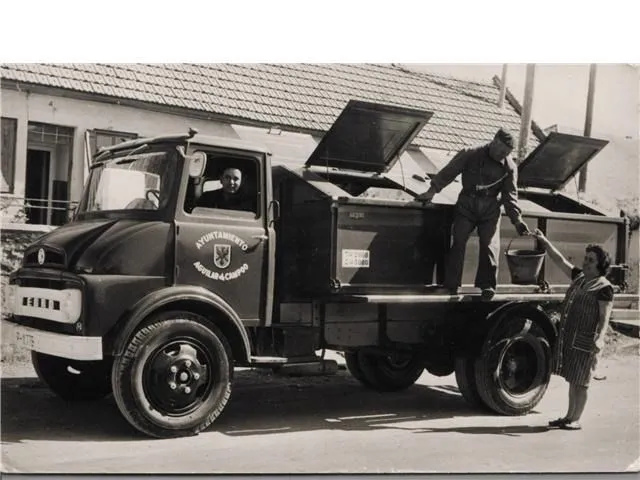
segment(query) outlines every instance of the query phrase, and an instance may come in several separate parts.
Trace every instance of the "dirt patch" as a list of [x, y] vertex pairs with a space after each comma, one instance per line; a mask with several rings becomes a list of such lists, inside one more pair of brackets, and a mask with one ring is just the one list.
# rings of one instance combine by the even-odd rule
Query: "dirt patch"
[[605, 345], [602, 354], [605, 357], [619, 356], [638, 355], [640, 354], [640, 339], [628, 336], [609, 328], [605, 337]]

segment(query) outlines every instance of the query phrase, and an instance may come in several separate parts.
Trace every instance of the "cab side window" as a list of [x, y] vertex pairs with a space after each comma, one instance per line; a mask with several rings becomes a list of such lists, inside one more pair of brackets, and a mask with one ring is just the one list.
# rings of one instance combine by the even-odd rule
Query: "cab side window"
[[203, 215], [214, 214], [221, 210], [234, 213], [249, 218], [256, 218], [260, 216], [259, 205], [259, 171], [257, 162], [254, 158], [231, 157], [217, 157], [212, 155], [207, 158], [207, 167], [202, 177], [195, 179], [190, 179], [184, 208], [186, 212], [196, 215]]

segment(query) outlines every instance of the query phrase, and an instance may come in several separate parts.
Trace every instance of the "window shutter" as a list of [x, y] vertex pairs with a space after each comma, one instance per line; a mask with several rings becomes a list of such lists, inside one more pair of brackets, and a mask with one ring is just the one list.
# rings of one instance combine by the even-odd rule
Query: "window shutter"
[[1, 140], [0, 144], [1, 166], [1, 193], [13, 193], [14, 187], [14, 173], [15, 167], [16, 145], [17, 119], [1, 117]]

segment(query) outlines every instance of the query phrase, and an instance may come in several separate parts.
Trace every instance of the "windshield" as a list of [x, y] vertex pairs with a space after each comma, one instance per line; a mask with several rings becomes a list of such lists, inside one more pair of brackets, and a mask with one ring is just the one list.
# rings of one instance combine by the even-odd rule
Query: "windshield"
[[126, 156], [110, 160], [92, 169], [78, 213], [120, 210], [159, 210], [165, 207], [170, 197], [172, 182], [174, 180], [176, 167], [174, 158], [169, 158], [170, 154], [166, 152], [151, 152]]

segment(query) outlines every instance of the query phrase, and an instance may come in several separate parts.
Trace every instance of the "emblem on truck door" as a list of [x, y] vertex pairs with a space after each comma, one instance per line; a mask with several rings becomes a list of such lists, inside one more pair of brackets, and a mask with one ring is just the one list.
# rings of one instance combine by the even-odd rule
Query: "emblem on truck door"
[[[235, 263], [242, 263], [233, 270], [223, 273], [215, 270], [213, 267], [222, 270], [226, 269], [231, 266], [232, 258], [232, 251], [235, 247], [237, 252], [247, 252], [249, 246], [243, 239], [232, 233], [223, 231], [213, 231], [204, 235], [197, 240], [195, 244], [197, 250], [203, 252], [203, 258], [209, 260], [197, 261], [193, 263], [194, 268], [201, 274], [210, 279], [223, 282], [235, 280], [248, 271], [249, 265], [241, 260]], [[225, 241], [229, 243], [210, 243], [214, 241]], [[213, 266], [211, 266], [211, 259], [213, 259]], [[235, 254], [233, 258], [238, 258]]]
[[220, 269], [224, 269], [228, 267], [231, 262], [231, 245], [227, 244], [214, 244], [214, 265]]

